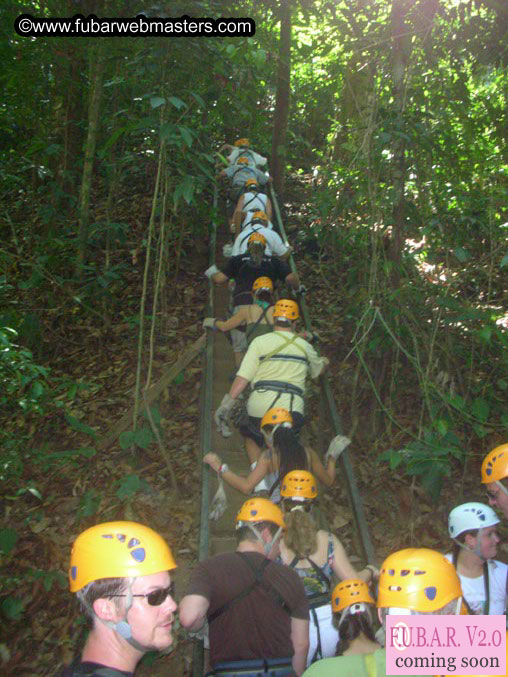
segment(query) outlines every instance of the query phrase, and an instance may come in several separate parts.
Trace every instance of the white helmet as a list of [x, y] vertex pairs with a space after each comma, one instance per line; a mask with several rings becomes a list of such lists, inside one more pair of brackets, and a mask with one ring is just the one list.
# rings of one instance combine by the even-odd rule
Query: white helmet
[[469, 502], [456, 507], [450, 512], [448, 520], [448, 529], [450, 537], [455, 539], [461, 534], [466, 531], [486, 528], [498, 524], [500, 521], [495, 512], [491, 507], [482, 503], [474, 502]]

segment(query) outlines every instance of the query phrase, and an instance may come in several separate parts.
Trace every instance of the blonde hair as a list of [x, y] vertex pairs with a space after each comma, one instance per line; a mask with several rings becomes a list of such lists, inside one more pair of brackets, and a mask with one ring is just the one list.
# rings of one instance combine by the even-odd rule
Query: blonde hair
[[318, 528], [311, 514], [302, 510], [298, 509], [291, 512], [285, 511], [284, 517], [286, 528], [284, 535], [284, 542], [288, 549], [292, 550], [298, 557], [305, 558], [309, 556], [317, 550], [318, 545], [317, 540]]

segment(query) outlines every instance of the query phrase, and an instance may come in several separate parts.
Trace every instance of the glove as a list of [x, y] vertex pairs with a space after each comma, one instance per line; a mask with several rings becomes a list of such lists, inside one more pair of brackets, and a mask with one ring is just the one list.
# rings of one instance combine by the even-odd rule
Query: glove
[[232, 244], [228, 243], [223, 245], [223, 254], [224, 258], [229, 258], [232, 256], [233, 246]]
[[308, 342], [311, 343], [317, 342], [321, 339], [320, 338], [317, 332], [307, 331], [302, 332], [301, 336]]
[[210, 329], [215, 330], [216, 328], [215, 326], [216, 318], [212, 317], [208, 318], [203, 319], [203, 329]]
[[306, 286], [302, 284], [300, 284], [298, 288], [296, 290], [296, 294], [299, 295], [303, 295], [308, 291]]
[[231, 397], [228, 392], [223, 398], [220, 405], [214, 415], [214, 419], [217, 426], [217, 430], [226, 438], [231, 436], [232, 432], [228, 424], [229, 415], [234, 405], [236, 400]]
[[351, 442], [351, 440], [345, 436], [341, 435], [337, 435], [337, 436], [333, 438], [325, 455], [324, 460], [325, 466], [330, 458], [337, 460], [343, 451], [348, 447]]
[[219, 272], [220, 272], [216, 265], [214, 264], [207, 269], [204, 274], [210, 279], [211, 279], [213, 275]]
[[219, 476], [219, 486], [210, 506], [209, 513], [209, 520], [217, 520], [221, 518], [224, 513], [226, 509], [227, 505], [227, 501], [222, 478]]

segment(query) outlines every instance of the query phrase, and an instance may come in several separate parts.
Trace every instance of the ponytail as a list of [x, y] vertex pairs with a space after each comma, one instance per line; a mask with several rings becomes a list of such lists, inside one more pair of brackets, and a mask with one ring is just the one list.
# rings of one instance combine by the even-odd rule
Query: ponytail
[[290, 504], [302, 508], [302, 504], [297, 504], [288, 499], [284, 499], [284, 520], [286, 525], [286, 529], [284, 533], [284, 544], [291, 550], [301, 559], [306, 558], [316, 551], [318, 546], [317, 539], [318, 528], [312, 515], [304, 510], [300, 509], [291, 512]]
[[[336, 649], [335, 656], [341, 656], [350, 647], [350, 643], [362, 633], [370, 640], [375, 642], [376, 640], [372, 625], [371, 617], [369, 611], [364, 611], [360, 613], [351, 615], [349, 614], [345, 617], [340, 625], [339, 634], [339, 640]], [[334, 625], [338, 628], [338, 620], [340, 617], [340, 613], [334, 613]]]

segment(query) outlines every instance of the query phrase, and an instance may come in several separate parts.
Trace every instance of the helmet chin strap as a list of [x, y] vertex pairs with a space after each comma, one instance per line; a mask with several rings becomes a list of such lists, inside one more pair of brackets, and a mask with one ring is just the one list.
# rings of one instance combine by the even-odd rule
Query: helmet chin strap
[[277, 531], [270, 542], [266, 543], [261, 536], [261, 535], [254, 525], [250, 524], [246, 524], [249, 528], [255, 535], [258, 540], [263, 546], [264, 553], [267, 558], [273, 547], [275, 542], [279, 536], [282, 531], [282, 527], [279, 527]]
[[502, 491], [505, 495], [508, 495], [508, 489], [503, 485], [501, 481], [497, 480], [495, 483]]
[[454, 541], [460, 548], [473, 553], [479, 557], [483, 561], [487, 561], [488, 558], [484, 557], [481, 550], [482, 540], [483, 528], [479, 528], [478, 531], [476, 544], [476, 548], [471, 548], [464, 543], [459, 542], [457, 539], [453, 539]]
[[113, 630], [118, 634], [134, 648], [140, 652], [145, 653], [151, 650], [151, 647], [144, 646], [132, 637], [132, 629], [127, 619], [127, 615], [131, 607], [133, 602], [132, 585], [136, 579], [135, 578], [129, 578], [126, 593], [125, 613], [123, 620], [116, 622], [111, 621], [100, 618], [89, 604], [83, 600], [86, 607], [90, 610], [94, 617], [98, 619], [102, 624]]

